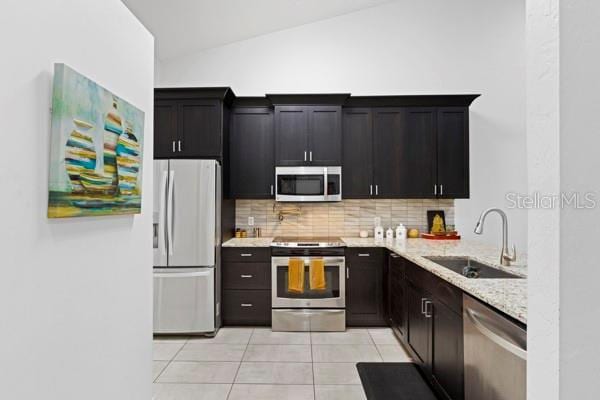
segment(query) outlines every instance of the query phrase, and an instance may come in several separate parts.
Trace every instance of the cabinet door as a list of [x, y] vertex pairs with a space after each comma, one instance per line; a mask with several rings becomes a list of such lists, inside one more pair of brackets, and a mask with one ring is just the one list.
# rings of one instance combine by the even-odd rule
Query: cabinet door
[[401, 131], [401, 144], [398, 156], [401, 166], [399, 170], [399, 189], [402, 197], [415, 198], [422, 198], [435, 197], [436, 169], [437, 161], [436, 138], [436, 108], [407, 108], [406, 113], [406, 125]]
[[463, 400], [464, 394], [463, 331], [463, 325], [462, 316], [456, 313], [439, 301], [435, 301], [433, 313], [434, 314], [433, 331], [433, 350], [431, 360], [431, 371], [434, 378], [451, 400]]
[[403, 259], [398, 256], [394, 257], [390, 257], [389, 282], [390, 300], [390, 314], [392, 327], [396, 329], [402, 336], [406, 337], [407, 329], [407, 316], [408, 316], [406, 304], [406, 285], [403, 272]]
[[372, 114], [370, 109], [346, 109], [343, 115], [343, 130], [342, 151], [343, 179], [342, 190], [343, 198], [348, 199], [353, 199], [370, 198], [373, 194], [373, 145], [372, 122]]
[[276, 165], [281, 166], [305, 165], [308, 164], [308, 155], [309, 111], [307, 106], [275, 106], [275, 116], [276, 156]]
[[[179, 121], [178, 138], [181, 142], [181, 151], [177, 153], [179, 156], [207, 158], [221, 156], [221, 106], [219, 100], [187, 100], [179, 102]], [[179, 150], [179, 143], [177, 143], [178, 148]]]
[[[348, 270], [347, 279], [347, 301], [346, 306], [347, 320], [347, 324], [351, 326], [385, 325], [383, 299], [383, 260], [379, 257], [373, 257], [375, 256], [366, 248], [364, 253], [359, 253], [358, 257], [347, 258], [347, 266]], [[369, 254], [363, 261], [360, 254]], [[370, 261], [369, 257], [375, 258]]]
[[274, 158], [275, 148], [273, 122], [273, 112], [267, 108], [237, 108], [232, 111], [230, 131], [230, 159], [231, 177], [230, 188], [233, 198], [252, 198], [256, 199], [273, 197], [274, 179]]
[[437, 149], [438, 157], [437, 174], [438, 196], [446, 198], [469, 198], [469, 152], [468, 129], [468, 109], [465, 107], [447, 107], [438, 109], [437, 118]]
[[406, 110], [402, 108], [375, 108], [373, 111], [373, 156], [374, 194], [376, 198], [395, 198], [400, 196], [402, 189], [403, 168], [405, 168], [401, 158], [403, 142], [403, 131], [405, 124]]
[[332, 166], [340, 166], [342, 161], [341, 151], [342, 141], [341, 118], [341, 106], [311, 106], [309, 109], [309, 142], [308, 146], [309, 154], [309, 165]]
[[176, 146], [177, 134], [177, 105], [175, 101], [157, 100], [156, 99], [154, 107], [154, 158], [168, 158], [174, 156], [177, 150]]
[[419, 358], [419, 363], [427, 370], [429, 369], [430, 351], [430, 345], [431, 319], [426, 316], [424, 312], [424, 303], [428, 298], [427, 294], [421, 289], [414, 286], [409, 282], [407, 286], [408, 308], [408, 323], [409, 327], [408, 334], [408, 342]]

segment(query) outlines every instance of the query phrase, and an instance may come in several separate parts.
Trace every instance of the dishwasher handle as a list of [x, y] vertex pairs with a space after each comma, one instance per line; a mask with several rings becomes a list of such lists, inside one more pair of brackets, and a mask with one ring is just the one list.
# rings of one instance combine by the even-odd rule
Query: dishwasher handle
[[465, 308], [465, 313], [475, 328], [483, 335], [507, 351], [523, 360], [527, 360], [527, 351], [521, 347], [503, 337], [504, 336], [496, 331], [482, 320], [479, 313], [469, 308]]

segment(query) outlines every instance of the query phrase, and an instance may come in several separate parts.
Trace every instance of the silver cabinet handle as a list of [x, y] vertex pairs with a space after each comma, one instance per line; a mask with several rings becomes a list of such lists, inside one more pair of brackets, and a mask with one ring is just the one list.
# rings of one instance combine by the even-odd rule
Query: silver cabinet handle
[[375, 195], [378, 196], [378, 186], [376, 183], [375, 188]]
[[178, 151], [180, 152], [182, 151], [181, 146], [181, 140], [178, 140]]
[[399, 256], [397, 254], [393, 253], [392, 253], [389, 255], [393, 258], [399, 258]]
[[241, 253], [241, 255], [240, 253], [241, 257], [251, 257], [252, 255], [252, 253]]
[[368, 253], [359, 253], [358, 256], [361, 257], [370, 257], [370, 254]]
[[349, 267], [346, 267], [346, 279], [349, 279]]
[[428, 300], [426, 300], [424, 304], [425, 304], [424, 310], [424, 314], [426, 318], [431, 318], [432, 316], [432, 312], [430, 312], [430, 310], [429, 306], [433, 304], [432, 301]]
[[370, 185], [370, 194], [372, 197], [373, 193], [373, 185]]
[[242, 278], [251, 278], [254, 276], [252, 275], [247, 275], [243, 274], [239, 276]]
[[304, 161], [307, 161], [307, 151], [304, 151]]
[[444, 185], [440, 184], [440, 196], [443, 196], [443, 186]]
[[176, 152], [176, 146], [175, 141], [172, 141], [172, 151], [173, 153]]
[[421, 301], [421, 313], [424, 314], [425, 314], [425, 303], [427, 300], [426, 298], [422, 298]]
[[309, 161], [312, 162], [312, 151], [310, 151], [309, 154]]
[[240, 303], [241, 307], [253, 307], [253, 304], [251, 303], [241, 303], [241, 305]]
[[270, 194], [273, 195], [274, 195], [274, 186], [272, 185], [270, 185]]
[[434, 195], [438, 196], [437, 195], [437, 184], [434, 184]]

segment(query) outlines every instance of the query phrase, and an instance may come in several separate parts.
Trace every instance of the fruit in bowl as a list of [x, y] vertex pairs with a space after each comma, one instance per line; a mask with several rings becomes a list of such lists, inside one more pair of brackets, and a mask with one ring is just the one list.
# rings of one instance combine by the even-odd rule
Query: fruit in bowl
[[412, 228], [408, 230], [407, 234], [408, 238], [418, 238], [419, 236], [419, 230], [415, 228]]

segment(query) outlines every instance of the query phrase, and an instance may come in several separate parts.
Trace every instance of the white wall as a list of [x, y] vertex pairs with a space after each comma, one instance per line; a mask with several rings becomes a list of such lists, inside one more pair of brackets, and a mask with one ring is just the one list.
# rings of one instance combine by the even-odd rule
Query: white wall
[[[211, 49], [161, 62], [159, 86], [231, 86], [237, 94], [243, 96], [290, 92], [350, 92], [356, 95], [468, 93], [482, 93], [471, 108], [471, 199], [456, 201], [457, 225], [466, 237], [498, 244], [500, 239], [499, 219], [490, 220], [484, 235], [473, 237], [472, 231], [477, 218], [483, 209], [492, 206], [507, 207], [504, 196], [507, 191], [526, 192], [525, 114], [525, 14], [523, 1], [437, 0], [418, 1], [400, 0], [385, 5]], [[510, 235], [522, 252], [526, 247], [527, 224], [525, 213], [512, 210], [509, 214], [511, 224]]]
[[560, 188], [561, 192], [593, 193], [598, 203], [594, 209], [578, 209], [568, 207], [560, 211], [560, 399], [597, 399], [599, 395], [600, 368], [598, 362], [600, 358], [600, 345], [598, 341], [600, 326], [600, 315], [598, 304], [598, 290], [600, 279], [600, 270], [598, 266], [598, 247], [600, 231], [600, 189], [598, 175], [600, 168], [600, 160], [598, 156], [600, 124], [600, 105], [598, 101], [600, 60], [598, 52], [600, 45], [600, 3], [596, 1], [559, 0], [560, 59]]
[[[0, 68], [0, 118], [2, 122], [3, 155], [0, 159], [0, 179], [2, 183], [0, 239], [2, 275], [0, 279], [0, 387], [2, 399], [74, 399], [151, 399], [152, 264], [151, 253], [153, 38], [119, 0], [69, 0], [39, 1], [5, 0], [0, 7], [0, 47], [3, 53]], [[130, 216], [48, 220], [46, 216], [52, 74], [54, 62], [64, 62], [145, 111], [145, 146], [142, 215]]]
[[[560, 172], [559, 103], [559, 49], [558, 0], [527, 0], [527, 144], [529, 191], [549, 194], [558, 193], [560, 189], [559, 176]], [[533, 209], [528, 212], [528, 376], [528, 399], [556, 400], [559, 394], [559, 280], [560, 258], [560, 209]]]

